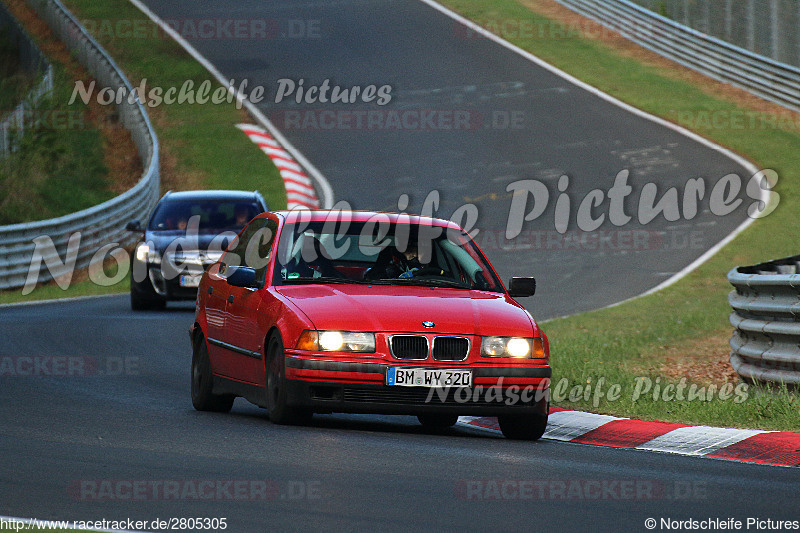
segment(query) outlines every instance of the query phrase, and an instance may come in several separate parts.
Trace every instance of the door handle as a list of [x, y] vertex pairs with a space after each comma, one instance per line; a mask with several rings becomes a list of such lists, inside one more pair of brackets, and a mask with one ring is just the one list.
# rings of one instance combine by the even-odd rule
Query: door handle
[[230, 295], [229, 295], [227, 300], [229, 304], [234, 302], [234, 295], [232, 294]]

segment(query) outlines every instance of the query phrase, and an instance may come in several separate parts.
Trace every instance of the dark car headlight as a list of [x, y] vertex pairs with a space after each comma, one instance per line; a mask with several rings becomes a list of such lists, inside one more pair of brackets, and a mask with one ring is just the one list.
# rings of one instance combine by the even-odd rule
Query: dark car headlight
[[144, 263], [155, 264], [161, 264], [161, 259], [158, 253], [150, 248], [149, 244], [145, 242], [140, 242], [136, 247], [135, 252], [135, 256], [136, 260]]

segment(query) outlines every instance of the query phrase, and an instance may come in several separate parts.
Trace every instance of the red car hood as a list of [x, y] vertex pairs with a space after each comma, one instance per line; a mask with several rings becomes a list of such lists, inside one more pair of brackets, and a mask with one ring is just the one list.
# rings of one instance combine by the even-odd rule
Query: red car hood
[[[510, 336], [534, 336], [533, 322], [525, 310], [513, 304], [511, 300], [503, 294], [447, 288], [349, 285], [321, 285], [315, 285], [275, 287], [277, 291], [304, 312], [319, 330], [417, 332]], [[427, 330], [422, 326], [422, 321], [432, 321], [436, 326]]]

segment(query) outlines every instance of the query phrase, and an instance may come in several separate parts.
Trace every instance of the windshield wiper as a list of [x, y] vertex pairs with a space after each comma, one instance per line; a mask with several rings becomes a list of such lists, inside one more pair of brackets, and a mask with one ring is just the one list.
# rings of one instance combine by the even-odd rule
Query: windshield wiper
[[363, 284], [367, 282], [345, 278], [327, 277], [324, 276], [320, 277], [302, 277], [288, 278], [282, 281], [285, 284], [308, 284], [312, 283], [329, 284]]
[[471, 287], [459, 281], [448, 279], [429, 279], [415, 278], [406, 278], [386, 279], [380, 280], [405, 285], [413, 285], [439, 287], [449, 287], [465, 289], [470, 289]]

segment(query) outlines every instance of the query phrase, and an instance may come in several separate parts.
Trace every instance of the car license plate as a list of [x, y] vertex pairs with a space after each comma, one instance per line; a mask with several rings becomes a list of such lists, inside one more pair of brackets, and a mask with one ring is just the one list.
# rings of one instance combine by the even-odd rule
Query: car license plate
[[198, 287], [201, 279], [202, 274], [191, 274], [189, 275], [181, 275], [179, 282], [181, 287]]
[[470, 387], [472, 384], [472, 370], [456, 369], [435, 369], [415, 368], [389, 367], [387, 371], [386, 380], [386, 385], [416, 387]]

